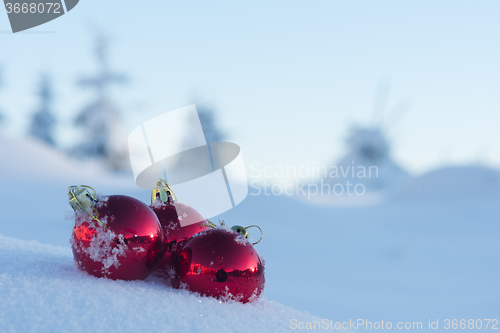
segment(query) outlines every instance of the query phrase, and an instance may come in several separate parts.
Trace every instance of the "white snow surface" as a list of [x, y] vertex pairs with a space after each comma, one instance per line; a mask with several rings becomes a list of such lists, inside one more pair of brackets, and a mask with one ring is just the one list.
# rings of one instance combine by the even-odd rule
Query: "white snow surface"
[[98, 279], [76, 269], [70, 248], [43, 245], [34, 241], [23, 241], [0, 235], [0, 332], [149, 332], [276, 332], [283, 331], [290, 327], [290, 319], [294, 318], [300, 321], [320, 321], [320, 318], [293, 309], [263, 298], [252, 304], [243, 304], [234, 302], [224, 303], [212, 298], [199, 296], [184, 290], [175, 290], [164, 285], [161, 280], [131, 281], [115, 281], [103, 278]]

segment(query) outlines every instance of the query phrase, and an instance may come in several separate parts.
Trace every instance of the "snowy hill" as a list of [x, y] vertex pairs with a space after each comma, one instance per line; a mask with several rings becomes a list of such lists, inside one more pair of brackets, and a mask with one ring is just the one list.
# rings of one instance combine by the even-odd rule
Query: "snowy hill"
[[94, 185], [104, 192], [109, 191], [124, 193], [126, 188], [132, 193], [135, 185], [129, 180], [133, 177], [118, 177], [109, 173], [98, 164], [90, 162], [84, 163], [70, 159], [60, 152], [41, 142], [30, 138], [9, 138], [0, 136], [0, 182], [2, 186], [0, 193], [0, 234], [27, 240], [38, 240], [46, 244], [69, 246], [68, 237], [72, 228], [72, 223], [64, 220], [64, 213], [68, 207], [67, 187], [79, 183]]
[[32, 181], [36, 184], [41, 182], [44, 183], [49, 183], [53, 181], [73, 181], [78, 177], [82, 182], [89, 181], [94, 181], [98, 180], [102, 183], [106, 183], [117, 184], [116, 176], [109, 173], [106, 169], [96, 162], [88, 161], [82, 162], [72, 159], [50, 146], [38, 140], [29, 137], [19, 138], [4, 137], [0, 135], [0, 167], [2, 171], [2, 181], [11, 183], [18, 180], [23, 179], [27, 182]]
[[448, 167], [432, 171], [420, 177], [411, 180], [407, 182], [396, 192], [392, 195], [394, 199], [410, 199], [414, 200], [419, 199], [428, 200], [432, 198], [439, 198], [443, 200], [464, 200], [466, 199], [473, 200], [493, 198], [494, 199], [500, 197], [500, 171], [482, 166], [462, 166]]

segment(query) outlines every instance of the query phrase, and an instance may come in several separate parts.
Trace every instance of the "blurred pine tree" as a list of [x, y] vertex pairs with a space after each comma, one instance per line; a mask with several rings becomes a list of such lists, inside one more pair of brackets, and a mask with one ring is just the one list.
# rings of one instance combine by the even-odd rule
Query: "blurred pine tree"
[[75, 126], [83, 128], [84, 133], [79, 144], [73, 149], [73, 153], [78, 156], [94, 158], [103, 160], [107, 167], [112, 170], [120, 170], [127, 169], [129, 166], [127, 145], [122, 128], [122, 119], [120, 111], [116, 108], [109, 95], [109, 90], [112, 85], [117, 84], [124, 83], [126, 80], [124, 75], [116, 73], [110, 70], [108, 55], [109, 45], [109, 40], [102, 34], [98, 34], [96, 41], [95, 52], [98, 64], [98, 70], [94, 75], [80, 79], [78, 83], [80, 86], [92, 89], [95, 94], [95, 99], [82, 109], [75, 119]]
[[33, 113], [30, 124], [29, 134], [34, 137], [41, 140], [50, 145], [55, 146], [56, 144], [54, 137], [54, 132], [56, 124], [56, 119], [52, 111], [53, 97], [54, 99], [51, 80], [47, 74], [43, 74], [41, 77], [39, 89], [38, 93], [40, 102], [38, 110]]

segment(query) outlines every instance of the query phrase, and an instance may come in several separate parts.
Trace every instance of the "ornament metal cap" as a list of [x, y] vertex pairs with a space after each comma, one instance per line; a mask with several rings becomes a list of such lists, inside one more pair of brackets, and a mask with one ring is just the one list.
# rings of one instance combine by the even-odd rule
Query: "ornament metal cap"
[[[256, 242], [252, 243], [252, 245], [256, 245], [256, 244], [260, 243], [263, 237], [263, 232], [261, 228], [257, 225], [253, 225], [245, 227], [238, 225], [236, 225], [230, 228], [234, 231], [240, 234], [243, 238], [249, 239], [250, 235], [248, 231], [248, 229], [253, 227], [258, 228], [261, 234], [260, 239]], [[217, 228], [217, 225], [210, 221], [211, 220], [206, 219], [207, 223], [203, 225], [213, 228]], [[219, 219], [219, 222], [221, 226], [225, 226], [225, 222], [224, 220], [220, 221]]]
[[155, 200], [160, 199], [163, 203], [167, 203], [168, 202], [173, 203], [177, 201], [177, 199], [172, 189], [168, 183], [164, 180], [160, 178], [155, 184], [155, 188], [152, 191], [151, 203], [153, 204]]
[[[79, 209], [85, 213], [94, 220], [98, 222], [102, 226], [107, 229], [107, 225], [98, 218], [98, 214], [93, 204], [97, 201], [95, 191], [92, 187], [84, 185], [69, 186], [68, 189], [69, 203], [75, 212]], [[93, 193], [92, 195], [88, 189], [92, 189]], [[86, 210], [88, 209], [92, 212], [90, 213]]]
[[93, 198], [86, 186], [81, 186], [72, 186], [68, 187], [69, 204], [75, 211], [80, 208], [83, 209], [92, 207], [93, 202]]
[[237, 225], [234, 226], [230, 228], [238, 233], [243, 237], [248, 239], [249, 235], [249, 234], [245, 227]]

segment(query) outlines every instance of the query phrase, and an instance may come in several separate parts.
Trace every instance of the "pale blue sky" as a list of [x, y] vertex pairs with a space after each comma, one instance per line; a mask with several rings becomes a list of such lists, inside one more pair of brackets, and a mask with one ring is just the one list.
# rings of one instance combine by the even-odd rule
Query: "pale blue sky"
[[[115, 100], [127, 113], [127, 131], [161, 113], [186, 105], [194, 89], [217, 108], [219, 117], [231, 140], [241, 145], [247, 163], [257, 162], [276, 165], [303, 164], [308, 160], [324, 163], [341, 156], [344, 150], [342, 141], [350, 124], [369, 122], [378, 81], [391, 81], [389, 108], [404, 99], [412, 103], [412, 109], [389, 131], [395, 159], [411, 172], [420, 173], [444, 164], [487, 163], [500, 168], [500, 19], [500, 2], [496, 1], [304, 1], [148, 1], [82, 0], [75, 9], [58, 19], [22, 34], [0, 33], [0, 64], [4, 69], [6, 87], [0, 90], [0, 108], [10, 112], [7, 132], [14, 133], [26, 130], [28, 116], [36, 104], [35, 91], [39, 73], [45, 71], [53, 75], [58, 96], [57, 109], [65, 128], [89, 96], [74, 84], [78, 76], [94, 70], [92, 50], [92, 31], [98, 25], [113, 38], [111, 54], [114, 68], [130, 75], [131, 83], [114, 91]], [[0, 13], [0, 31], [10, 31], [6, 13]], [[58, 134], [69, 145], [70, 133], [63, 128]], [[50, 31], [55, 33], [32, 33]]]

